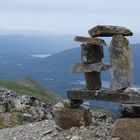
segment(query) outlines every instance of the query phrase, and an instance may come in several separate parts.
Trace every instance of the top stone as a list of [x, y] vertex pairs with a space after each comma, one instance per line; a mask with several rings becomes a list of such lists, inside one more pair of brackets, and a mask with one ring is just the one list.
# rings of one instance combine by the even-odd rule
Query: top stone
[[124, 27], [118, 26], [103, 25], [99, 25], [89, 30], [88, 32], [91, 37], [110, 37], [114, 35], [119, 35], [128, 36], [132, 36], [133, 34], [130, 30]]
[[84, 43], [83, 42], [85, 43], [94, 45], [99, 46], [107, 46], [107, 45], [104, 40], [97, 38], [86, 37], [80, 36], [76, 36], [74, 40], [80, 42]]

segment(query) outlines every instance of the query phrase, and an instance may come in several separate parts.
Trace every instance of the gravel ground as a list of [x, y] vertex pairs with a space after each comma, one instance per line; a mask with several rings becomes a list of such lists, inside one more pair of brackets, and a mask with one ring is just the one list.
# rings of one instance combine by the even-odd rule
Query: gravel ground
[[71, 129], [65, 130], [61, 130], [63, 131], [58, 130], [54, 122], [55, 121], [50, 121], [44, 120], [46, 121], [35, 122], [37, 123], [32, 123], [25, 125], [18, 126], [11, 128], [0, 129], [0, 140], [109, 140], [111, 139], [110, 134], [111, 136], [112, 124], [112, 123], [104, 121], [99, 121], [93, 120], [93, 124], [89, 126], [86, 127], [82, 126], [80, 128], [76, 127], [72, 127]]

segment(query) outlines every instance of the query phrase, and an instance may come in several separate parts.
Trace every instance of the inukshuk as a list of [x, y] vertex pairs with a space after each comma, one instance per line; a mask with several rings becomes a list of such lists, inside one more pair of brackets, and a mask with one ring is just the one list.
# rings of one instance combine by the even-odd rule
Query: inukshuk
[[[62, 128], [69, 128], [73, 126], [79, 126], [83, 124], [87, 125], [91, 123], [91, 118], [89, 110], [82, 106], [83, 100], [100, 100], [105, 101], [118, 102], [122, 103], [120, 107], [120, 112], [123, 116], [136, 117], [140, 117], [140, 91], [133, 89], [128, 87], [132, 86], [133, 73], [132, 75], [133, 67], [132, 58], [128, 40], [123, 36], [131, 36], [132, 32], [128, 29], [124, 27], [116, 26], [109, 26], [99, 25], [89, 30], [89, 35], [92, 37], [88, 37], [76, 36], [75, 41], [81, 42], [81, 61], [75, 64], [72, 69], [73, 73], [79, 72], [83, 72], [85, 77], [86, 85], [86, 89], [68, 89], [67, 94], [68, 100], [61, 101], [61, 104], [57, 104], [54, 108], [54, 115], [56, 124]], [[102, 90], [101, 76], [101, 71], [109, 69], [111, 65], [112, 80], [111, 78], [111, 89], [107, 90]], [[110, 57], [110, 65], [102, 62], [103, 56], [104, 58], [103, 46], [107, 46], [104, 40], [97, 38], [98, 37], [112, 37], [112, 41], [111, 41], [109, 49]]]

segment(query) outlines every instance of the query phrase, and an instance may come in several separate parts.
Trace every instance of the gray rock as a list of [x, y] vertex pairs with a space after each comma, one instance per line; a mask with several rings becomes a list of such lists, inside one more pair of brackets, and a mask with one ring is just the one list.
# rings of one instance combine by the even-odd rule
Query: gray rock
[[0, 104], [0, 113], [2, 113], [6, 112], [6, 108], [4, 104]]
[[101, 62], [102, 58], [104, 58], [103, 50], [103, 46], [97, 46], [90, 44], [81, 44], [81, 62], [89, 64]]
[[130, 103], [123, 103], [125, 104], [121, 104], [119, 108], [119, 111], [121, 115], [121, 117], [126, 117], [133, 118], [140, 117], [140, 104], [138, 103], [136, 104], [132, 103], [134, 104]]
[[104, 37], [110, 37], [114, 35], [119, 35], [128, 36], [132, 36], [133, 34], [130, 30], [124, 27], [118, 26], [104, 25], [99, 25], [95, 27], [94, 27], [88, 31], [89, 35], [91, 35], [93, 37], [101, 37], [99, 36]]
[[32, 106], [29, 106], [29, 108], [27, 108], [26, 112], [30, 112], [28, 113], [32, 114], [33, 118], [36, 120], [38, 117], [38, 113], [36, 112], [36, 108]]
[[99, 46], [107, 46], [107, 45], [104, 40], [97, 38], [93, 38], [78, 36], [75, 37], [75, 41], [76, 41], [84, 43], [83, 42], [85, 43], [94, 45]]
[[11, 127], [15, 125], [16, 118], [14, 118], [14, 121], [11, 113], [6, 112], [4, 113], [0, 113], [0, 128], [2, 128]]
[[36, 120], [39, 120], [37, 121], [42, 120], [43, 120], [44, 114], [44, 112], [42, 108], [40, 107], [35, 107], [37, 113], [37, 117]]
[[16, 98], [11, 98], [10, 100], [10, 104], [15, 110], [19, 111], [23, 108], [22, 107], [20, 100]]
[[90, 112], [88, 108], [87, 110], [87, 108], [82, 106], [77, 108], [68, 108], [64, 106], [60, 101], [59, 103], [55, 105], [53, 109], [53, 113], [56, 125], [57, 125], [61, 128], [64, 129], [68, 129], [75, 126], [90, 125], [92, 121], [92, 117]]
[[30, 102], [30, 97], [25, 95], [21, 95], [23, 96], [19, 96], [19, 100], [20, 100], [22, 104], [28, 105]]
[[133, 76], [133, 65], [132, 61], [131, 48], [130, 48], [128, 40], [122, 35], [114, 35], [112, 40], [110, 44], [109, 50], [110, 54], [111, 74], [112, 78], [111, 83], [111, 88], [112, 90], [116, 90], [129, 87], [132, 86]]
[[33, 116], [32, 115], [27, 113], [24, 113], [19, 115], [19, 120], [21, 123], [26, 122], [33, 122]]

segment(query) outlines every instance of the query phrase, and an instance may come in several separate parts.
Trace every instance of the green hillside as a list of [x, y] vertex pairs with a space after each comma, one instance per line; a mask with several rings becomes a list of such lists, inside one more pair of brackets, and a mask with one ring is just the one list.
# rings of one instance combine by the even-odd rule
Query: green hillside
[[12, 81], [8, 81], [0, 80], [0, 87], [3, 87], [13, 90], [22, 95], [25, 95], [34, 96], [40, 99], [40, 101], [44, 102], [48, 102], [55, 103], [57, 102], [62, 98], [55, 93], [49, 90], [42, 87], [37, 83], [30, 78], [27, 78], [23, 80]]

